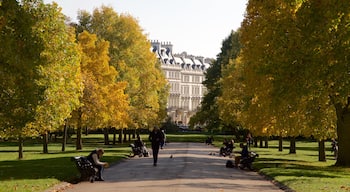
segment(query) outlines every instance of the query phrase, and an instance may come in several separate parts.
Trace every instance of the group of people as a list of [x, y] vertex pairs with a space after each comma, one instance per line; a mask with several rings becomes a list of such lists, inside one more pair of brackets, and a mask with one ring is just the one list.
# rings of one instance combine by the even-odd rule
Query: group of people
[[[149, 136], [149, 140], [151, 143], [152, 150], [153, 156], [153, 166], [157, 166], [158, 157], [159, 149], [163, 149], [164, 145], [165, 145], [166, 137], [164, 131], [165, 130], [161, 130], [157, 127], [153, 127], [155, 128], [150, 132]], [[96, 177], [96, 181], [104, 181], [104, 179], [102, 175], [104, 168], [108, 167], [110, 165], [106, 162], [102, 162], [101, 159], [104, 153], [104, 151], [102, 148], [98, 148], [94, 150], [87, 156], [87, 158], [97, 170]], [[141, 139], [139, 136], [135, 142], [135, 145], [138, 145], [143, 146], [144, 144]]]

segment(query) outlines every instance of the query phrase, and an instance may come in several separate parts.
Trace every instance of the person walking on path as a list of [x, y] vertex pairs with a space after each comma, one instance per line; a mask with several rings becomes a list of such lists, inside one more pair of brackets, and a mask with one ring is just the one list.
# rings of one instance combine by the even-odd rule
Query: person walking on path
[[161, 132], [163, 136], [163, 139], [160, 144], [161, 149], [163, 149], [163, 148], [166, 143], [166, 137], [165, 130], [163, 129], [161, 129]]
[[153, 130], [151, 131], [149, 135], [149, 139], [151, 143], [153, 156], [153, 165], [156, 166], [157, 166], [158, 154], [160, 146], [160, 144], [164, 141], [164, 137], [162, 133], [159, 128], [155, 126]]

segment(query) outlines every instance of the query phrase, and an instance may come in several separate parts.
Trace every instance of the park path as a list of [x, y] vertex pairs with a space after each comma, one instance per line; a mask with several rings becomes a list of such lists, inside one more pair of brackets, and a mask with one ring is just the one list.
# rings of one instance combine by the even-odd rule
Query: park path
[[[104, 171], [104, 175], [105, 181], [92, 183], [88, 182], [82, 182], [72, 185], [65, 190], [65, 192], [112, 192], [116, 191], [121, 192], [181, 192], [232, 192], [236, 191], [243, 192], [279, 192], [283, 191], [271, 182], [255, 172], [233, 168], [226, 168], [225, 164], [229, 157], [220, 157], [218, 154], [218, 148], [200, 143], [169, 143], [159, 152], [158, 166], [154, 168], [152, 157], [142, 158], [136, 157], [124, 160], [117, 164], [113, 165]], [[214, 153], [216, 155], [209, 155]]]

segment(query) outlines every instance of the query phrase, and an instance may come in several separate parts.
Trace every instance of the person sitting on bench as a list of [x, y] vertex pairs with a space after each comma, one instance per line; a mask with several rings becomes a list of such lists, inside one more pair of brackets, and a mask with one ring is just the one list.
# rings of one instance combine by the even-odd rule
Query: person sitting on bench
[[103, 177], [102, 179], [102, 174], [104, 167], [108, 167], [108, 163], [106, 162], [101, 162], [100, 160], [102, 157], [104, 153], [104, 150], [101, 148], [97, 148], [97, 149], [91, 152], [87, 157], [87, 158], [93, 165], [95, 167], [98, 169], [97, 176], [97, 181], [104, 181]]

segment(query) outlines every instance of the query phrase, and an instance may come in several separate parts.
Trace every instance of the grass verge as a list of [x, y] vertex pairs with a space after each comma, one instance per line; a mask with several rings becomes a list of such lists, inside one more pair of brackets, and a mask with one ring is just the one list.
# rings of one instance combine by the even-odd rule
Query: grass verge
[[102, 159], [103, 161], [112, 162], [116, 162], [130, 154], [130, 149], [127, 144], [110, 145], [108, 146], [103, 145], [103, 135], [91, 135], [83, 137], [83, 150], [75, 150], [74, 140], [70, 141], [67, 145], [65, 152], [61, 152], [61, 143], [49, 143], [49, 154], [42, 154], [42, 144], [40, 144], [35, 141], [26, 141], [24, 144], [24, 157], [22, 160], [18, 160], [18, 150], [17, 143], [11, 142], [0, 142], [0, 192], [34, 192], [43, 191], [63, 181], [72, 182], [76, 181], [79, 176], [79, 172], [77, 170], [73, 161], [71, 161], [71, 157], [76, 156], [86, 156], [90, 152], [97, 147], [102, 147], [105, 149], [105, 153]]
[[284, 148], [282, 152], [278, 152], [278, 141], [269, 141], [269, 148], [252, 148], [253, 151], [257, 152], [260, 156], [256, 160], [254, 166], [259, 172], [297, 192], [307, 192], [330, 191], [350, 191], [350, 168], [334, 167], [335, 161], [330, 149], [330, 142], [325, 144], [328, 146], [326, 153], [327, 157], [327, 162], [318, 162], [318, 142], [306, 142], [300, 141], [296, 143], [297, 149], [296, 154], [289, 154], [289, 142], [284, 142]]

